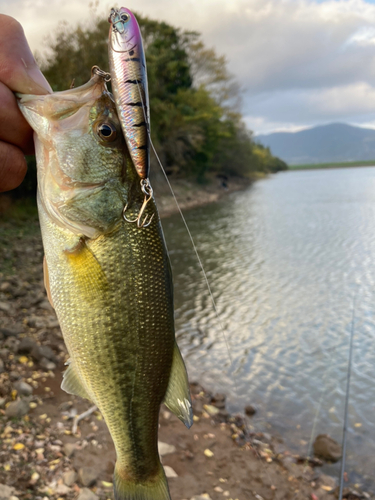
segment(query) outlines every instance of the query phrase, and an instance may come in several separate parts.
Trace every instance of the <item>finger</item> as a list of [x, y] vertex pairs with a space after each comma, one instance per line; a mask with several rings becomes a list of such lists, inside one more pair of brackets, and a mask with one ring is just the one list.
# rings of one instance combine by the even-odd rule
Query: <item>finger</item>
[[27, 169], [26, 161], [21, 150], [15, 146], [4, 142], [0, 142], [0, 192], [13, 189], [20, 185], [25, 176]]
[[18, 107], [15, 96], [5, 85], [0, 82], [0, 100], [1, 104], [0, 109], [0, 140], [14, 145], [18, 147], [26, 154], [31, 154], [33, 150], [33, 143], [32, 130], [24, 118]]
[[14, 18], [4, 15], [0, 15], [0, 80], [13, 91], [28, 94], [45, 94], [53, 91], [38, 67], [25, 37], [22, 26]]

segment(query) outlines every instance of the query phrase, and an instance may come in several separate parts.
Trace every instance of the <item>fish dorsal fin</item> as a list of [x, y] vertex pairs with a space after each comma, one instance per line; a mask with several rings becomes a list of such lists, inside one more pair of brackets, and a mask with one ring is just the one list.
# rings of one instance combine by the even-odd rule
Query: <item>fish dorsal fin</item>
[[93, 399], [88, 394], [86, 389], [83, 384], [78, 374], [74, 368], [74, 365], [68, 360], [69, 365], [67, 369], [63, 374], [63, 380], [61, 385], [61, 389], [62, 389], [69, 394], [75, 395], [87, 399], [91, 401]]
[[188, 428], [190, 428], [193, 422], [193, 416], [190, 393], [187, 373], [186, 368], [177, 343], [175, 343], [173, 357], [171, 372], [168, 386], [164, 400], [164, 403], [170, 411], [174, 413], [186, 426]]

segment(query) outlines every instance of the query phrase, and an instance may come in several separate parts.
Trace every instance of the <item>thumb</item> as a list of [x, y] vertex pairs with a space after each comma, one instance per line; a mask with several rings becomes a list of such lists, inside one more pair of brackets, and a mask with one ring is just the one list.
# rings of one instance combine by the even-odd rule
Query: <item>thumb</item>
[[13, 18], [5, 15], [0, 15], [0, 81], [13, 91], [28, 94], [44, 94], [52, 92], [51, 87], [41, 72], [32, 53], [25, 37], [23, 29], [19, 22]]

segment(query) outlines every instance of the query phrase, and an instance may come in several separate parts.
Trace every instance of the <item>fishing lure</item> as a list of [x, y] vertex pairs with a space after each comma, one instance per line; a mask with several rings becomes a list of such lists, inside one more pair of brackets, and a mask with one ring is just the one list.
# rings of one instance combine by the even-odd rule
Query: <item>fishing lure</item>
[[147, 215], [142, 219], [145, 210], [152, 197], [153, 193], [149, 179], [150, 155], [150, 131], [149, 102], [146, 63], [141, 33], [137, 20], [129, 9], [122, 7], [118, 9], [112, 9], [108, 19], [111, 24], [109, 35], [109, 62], [113, 94], [121, 126], [129, 152], [135, 168], [140, 179], [141, 187], [144, 197], [143, 203], [135, 219], [128, 219], [126, 213], [129, 205], [125, 206], [123, 215], [126, 221], [137, 223], [138, 227], [147, 227], [154, 216]]

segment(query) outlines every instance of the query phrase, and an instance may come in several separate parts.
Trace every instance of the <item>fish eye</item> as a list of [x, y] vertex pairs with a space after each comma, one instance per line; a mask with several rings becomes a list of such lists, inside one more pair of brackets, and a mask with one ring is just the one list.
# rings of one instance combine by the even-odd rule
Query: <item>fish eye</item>
[[121, 15], [121, 19], [123, 22], [127, 22], [130, 18], [130, 15], [126, 13], [122, 13]]
[[108, 122], [104, 122], [97, 125], [96, 129], [97, 133], [102, 140], [106, 142], [110, 142], [114, 141], [117, 137], [117, 131], [115, 127], [112, 123]]

